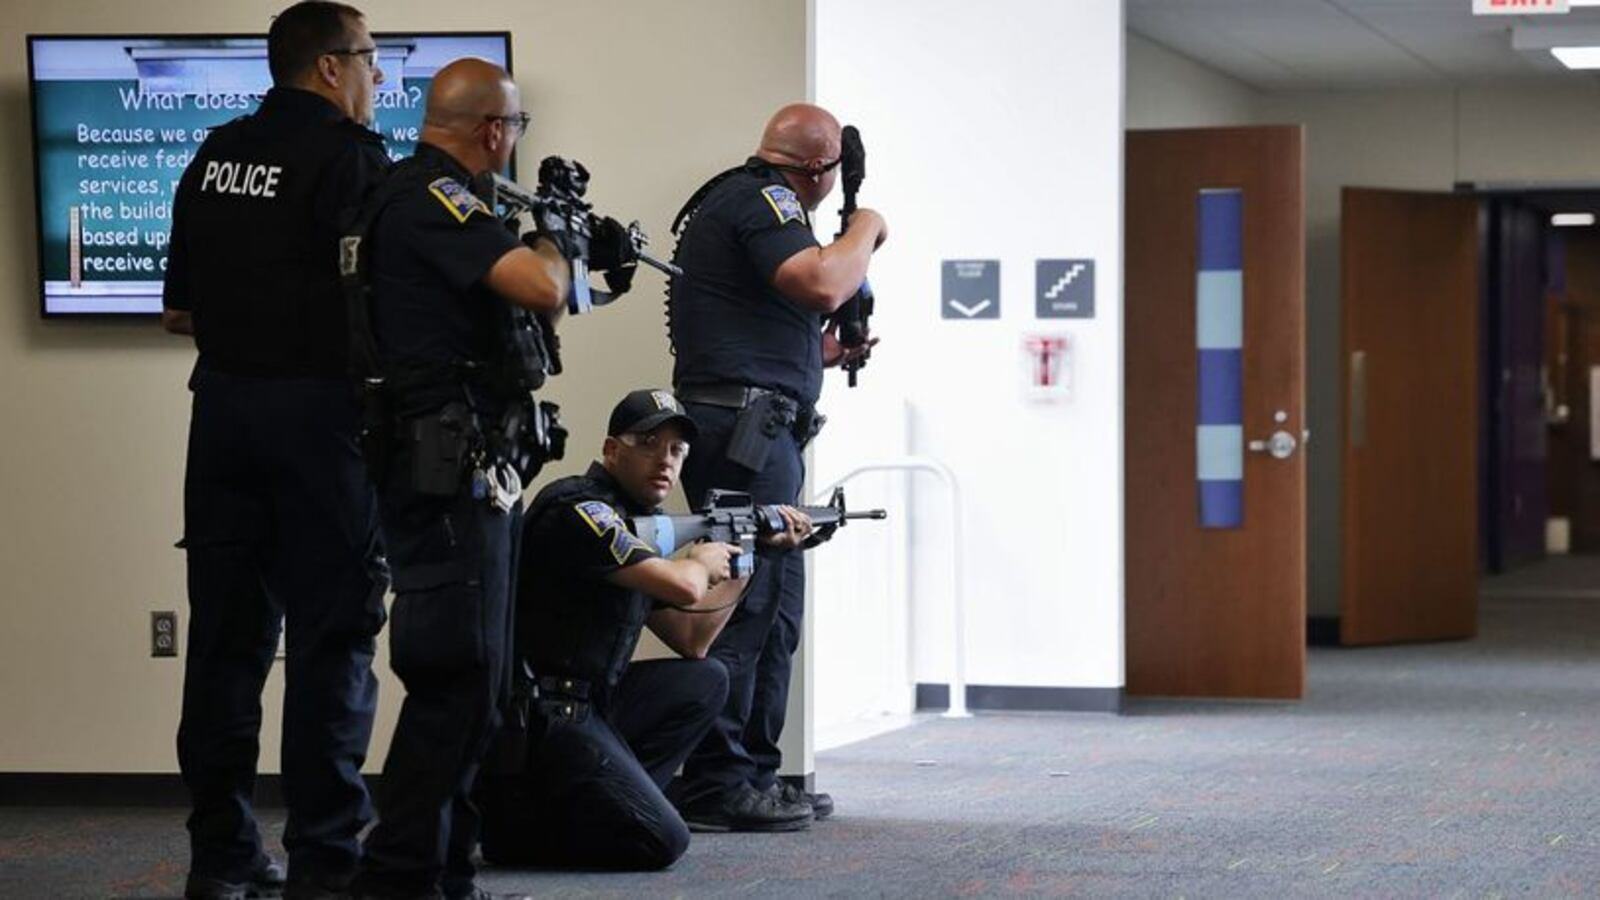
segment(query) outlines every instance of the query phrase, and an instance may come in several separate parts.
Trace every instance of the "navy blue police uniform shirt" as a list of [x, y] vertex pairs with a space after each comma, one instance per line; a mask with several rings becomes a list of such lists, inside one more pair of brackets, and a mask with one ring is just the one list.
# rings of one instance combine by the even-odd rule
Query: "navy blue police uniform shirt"
[[517, 620], [519, 654], [541, 675], [564, 675], [586, 679], [602, 696], [616, 685], [631, 658], [649, 613], [658, 605], [651, 597], [605, 580], [615, 571], [660, 557], [659, 549], [630, 532], [626, 519], [656, 511], [635, 505], [602, 465], [593, 462], [585, 474], [557, 480], [539, 492], [532, 505], [524, 528]]
[[264, 377], [347, 377], [348, 350], [347, 314], [338, 276], [338, 239], [369, 189], [390, 166], [381, 137], [345, 116], [333, 103], [309, 91], [273, 87], [255, 112], [212, 130], [181, 178], [175, 195], [172, 231], [165, 271], [163, 308], [192, 314], [200, 366], [234, 374]]
[[445, 151], [423, 142], [412, 157], [397, 164], [391, 174], [398, 191], [371, 227], [372, 326], [387, 373], [432, 373], [447, 381], [466, 363], [487, 364], [498, 358], [509, 321], [508, 301], [488, 289], [483, 280], [495, 263], [522, 243], [469, 188], [471, 173]]
[[781, 264], [796, 253], [819, 246], [805, 208], [779, 172], [753, 159], [748, 166], [711, 189], [684, 227], [673, 259], [688, 274], [672, 279], [670, 317], [675, 356], [674, 381], [676, 385], [731, 383], [774, 389], [808, 405], [816, 401], [822, 385], [821, 314], [807, 310], [778, 292], [771, 279]]

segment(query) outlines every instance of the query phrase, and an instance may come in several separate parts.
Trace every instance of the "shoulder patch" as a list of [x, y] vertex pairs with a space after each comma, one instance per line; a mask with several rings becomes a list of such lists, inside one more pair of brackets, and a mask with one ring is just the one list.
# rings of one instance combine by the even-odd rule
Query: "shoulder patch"
[[600, 501], [584, 501], [575, 504], [574, 509], [593, 531], [597, 537], [607, 540], [609, 551], [618, 564], [625, 564], [635, 551], [655, 552], [650, 545], [629, 531], [625, 522], [610, 505]]
[[464, 223], [474, 212], [489, 213], [487, 205], [462, 184], [452, 178], [444, 177], [433, 181], [428, 186], [429, 192], [435, 196], [458, 221]]
[[792, 221], [805, 222], [804, 210], [797, 196], [790, 188], [780, 185], [770, 185], [763, 188], [761, 193], [776, 215], [779, 225]]

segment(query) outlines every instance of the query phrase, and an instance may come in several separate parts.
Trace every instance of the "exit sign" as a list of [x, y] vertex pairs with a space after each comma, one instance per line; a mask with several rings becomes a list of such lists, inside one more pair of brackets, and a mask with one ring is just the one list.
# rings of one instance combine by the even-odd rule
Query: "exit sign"
[[1563, 14], [1569, 12], [1569, 0], [1473, 0], [1473, 11], [1475, 15], [1517, 15], [1540, 14]]

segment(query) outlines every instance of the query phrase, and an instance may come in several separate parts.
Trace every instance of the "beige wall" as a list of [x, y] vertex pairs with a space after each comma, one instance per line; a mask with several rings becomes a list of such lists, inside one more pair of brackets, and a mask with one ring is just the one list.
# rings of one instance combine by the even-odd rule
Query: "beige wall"
[[1126, 34], [1126, 128], [1134, 129], [1201, 127], [1248, 124], [1256, 120], [1257, 107], [1262, 95], [1254, 89], [1224, 74], [1202, 65], [1159, 44], [1131, 32]]
[[[279, 3], [152, 2], [119, 4], [84, 0], [9, 0], [0, 16], [0, 116], [0, 167], [11, 189], [0, 224], [0, 461], [0, 557], [4, 618], [0, 630], [0, 772], [172, 772], [182, 661], [148, 657], [148, 614], [156, 608], [186, 611], [182, 555], [171, 547], [178, 534], [191, 346], [161, 333], [154, 324], [39, 320], [24, 42], [25, 33], [262, 32]], [[557, 152], [583, 160], [594, 174], [592, 197], [600, 210], [641, 219], [663, 253], [671, 252], [667, 226], [680, 201], [702, 178], [746, 156], [770, 110], [806, 94], [805, 0], [678, 0], [672, 3], [632, 0], [603, 5], [495, 0], [450, 4], [396, 0], [367, 6], [374, 30], [512, 30], [517, 78], [537, 125], [522, 149], [521, 171], [532, 172], [542, 154]], [[628, 387], [668, 381], [660, 277], [646, 268], [623, 305], [563, 326], [567, 372], [552, 389], [574, 437], [561, 475], [580, 468], [594, 451], [611, 403]], [[385, 683], [370, 769], [381, 760], [401, 692], [380, 658]], [[263, 732], [263, 770], [276, 771], [278, 729], [271, 723]], [[277, 714], [276, 678], [269, 697], [269, 721]]]

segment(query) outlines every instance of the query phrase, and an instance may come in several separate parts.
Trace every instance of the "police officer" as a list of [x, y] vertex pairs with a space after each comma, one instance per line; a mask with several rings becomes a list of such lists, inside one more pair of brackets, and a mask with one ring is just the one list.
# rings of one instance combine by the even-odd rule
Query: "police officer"
[[[795, 504], [804, 478], [801, 451], [821, 423], [814, 410], [824, 368], [866, 352], [871, 343], [846, 352], [824, 326], [824, 317], [847, 301], [863, 283], [872, 252], [887, 236], [883, 218], [872, 210], [858, 209], [841, 238], [821, 247], [812, 232], [811, 213], [833, 188], [841, 148], [840, 125], [826, 110], [803, 103], [782, 107], [767, 124], [755, 157], [703, 185], [681, 210], [674, 230], [681, 230], [675, 260], [689, 275], [672, 280], [669, 304], [675, 390], [700, 429], [701, 440], [682, 472], [687, 495], [693, 506], [712, 488], [748, 491], [757, 504]], [[772, 548], [756, 570], [749, 591], [710, 651], [729, 671], [731, 693], [721, 716], [687, 763], [676, 801], [690, 827], [708, 830], [793, 831], [832, 811], [827, 795], [808, 795], [776, 779], [792, 655], [799, 642], [805, 574], [800, 554]]]
[[352, 891], [359, 896], [484, 897], [473, 882], [477, 816], [467, 794], [497, 724], [506, 675], [514, 553], [520, 519], [520, 485], [510, 463], [486, 439], [517, 400], [518, 387], [503, 379], [512, 306], [550, 315], [559, 312], [569, 289], [570, 265], [548, 239], [522, 243], [469, 188], [475, 176], [504, 170], [529, 121], [508, 73], [489, 62], [468, 58], [450, 63], [436, 73], [428, 94], [421, 141], [414, 156], [397, 165], [368, 209], [372, 330], [391, 391], [394, 445], [379, 478], [380, 510], [396, 590], [390, 629], [391, 666], [407, 690], [384, 769], [378, 823], [366, 839], [363, 866]]
[[[507, 777], [485, 776], [483, 850], [494, 863], [611, 869], [660, 869], [672, 864], [687, 848], [690, 833], [661, 791], [719, 714], [727, 695], [727, 675], [723, 664], [704, 655], [733, 610], [746, 580], [729, 580], [730, 558], [739, 548], [722, 543], [696, 543], [682, 559], [666, 559], [628, 529], [627, 518], [653, 513], [674, 487], [698, 429], [669, 391], [637, 390], [627, 395], [612, 411], [602, 460], [582, 475], [561, 479], [541, 491], [530, 508], [521, 557], [516, 644], [522, 690], [517, 692], [526, 727], [508, 726], [499, 743], [517, 757], [516, 772]], [[629, 662], [645, 626], [683, 658]], [[789, 530], [770, 539], [775, 545], [795, 546], [810, 532], [810, 522], [801, 511], [785, 508]]]
[[272, 21], [267, 56], [273, 83], [257, 111], [213, 130], [183, 175], [177, 190], [163, 301], [163, 325], [174, 333], [193, 334], [200, 353], [190, 381], [193, 403], [185, 486], [185, 532], [190, 610], [182, 717], [177, 740], [180, 767], [191, 797], [189, 898], [242, 897], [283, 887], [284, 870], [264, 853], [251, 799], [257, 761], [262, 687], [285, 623], [287, 652], [282, 755], [291, 895], [339, 887], [351, 878], [358, 861], [357, 836], [371, 816], [361, 771], [372, 727], [377, 688], [371, 667], [385, 584], [372, 491], [355, 444], [357, 410], [346, 380], [347, 329], [336, 269], [341, 218], [389, 163], [379, 137], [367, 129], [377, 83], [376, 49], [360, 11], [336, 2], [304, 2], [290, 7]]

